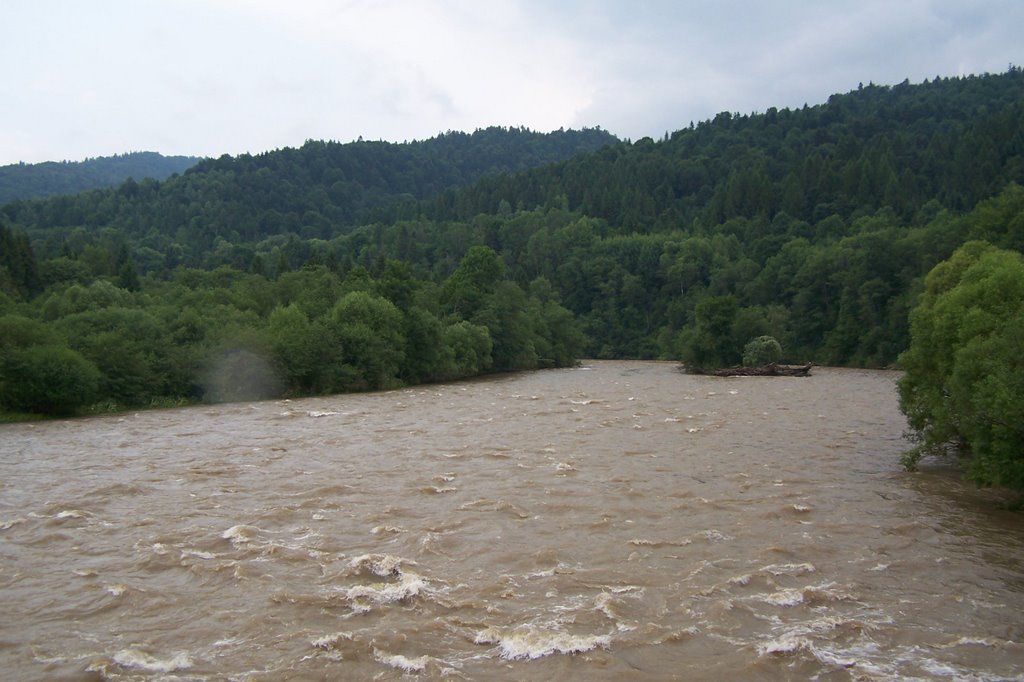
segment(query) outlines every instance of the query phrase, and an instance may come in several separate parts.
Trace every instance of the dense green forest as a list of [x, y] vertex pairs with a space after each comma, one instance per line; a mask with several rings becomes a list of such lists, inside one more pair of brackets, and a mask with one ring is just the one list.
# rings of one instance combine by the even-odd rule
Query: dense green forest
[[57, 255], [61, 248], [79, 249], [107, 236], [130, 246], [133, 261], [144, 271], [172, 269], [178, 265], [207, 268], [225, 264], [246, 269], [262, 241], [273, 238], [295, 241], [332, 238], [362, 223], [370, 209], [401, 201], [413, 201], [472, 184], [481, 178], [544, 165], [618, 141], [600, 129], [538, 133], [522, 129], [489, 128], [469, 134], [452, 132], [424, 141], [399, 144], [363, 140], [347, 144], [308, 140], [303, 146], [259, 154], [204, 160], [184, 173], [162, 183], [150, 180], [128, 181], [116, 188], [42, 201], [15, 201], [3, 207], [0, 218], [28, 227], [44, 258]]
[[83, 192], [88, 190], [118, 186], [130, 178], [163, 180], [175, 174], [181, 173], [201, 160], [197, 157], [177, 156], [164, 156], [155, 152], [134, 152], [114, 156], [93, 158], [78, 162], [46, 162], [34, 164], [23, 163], [0, 166], [0, 205], [18, 199], [28, 199]]
[[[745, 343], [767, 334], [781, 342], [783, 360], [875, 367], [890, 366], [911, 343], [909, 316], [925, 286], [925, 275], [969, 239], [1020, 252], [1024, 239], [1024, 73], [1012, 67], [1002, 74], [861, 87], [819, 105], [749, 114], [724, 113], [656, 140], [619, 141], [599, 129], [541, 134], [515, 128], [446, 134], [424, 142], [308, 142], [300, 148], [204, 161], [177, 177], [43, 200], [12, 202], [0, 208], [3, 246], [0, 274], [3, 369], [0, 400], [8, 410], [70, 411], [91, 403], [135, 405], [178, 399], [227, 399], [364, 389], [459, 377], [490, 371], [570, 364], [577, 357], [678, 358], [697, 369], [740, 363]], [[77, 383], [64, 390], [45, 368], [57, 366]], [[80, 395], [73, 405], [59, 404], [54, 395]]]

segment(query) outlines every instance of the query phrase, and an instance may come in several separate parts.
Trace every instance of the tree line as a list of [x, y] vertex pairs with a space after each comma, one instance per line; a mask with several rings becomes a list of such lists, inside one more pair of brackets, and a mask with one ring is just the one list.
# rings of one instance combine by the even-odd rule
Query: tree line
[[473, 247], [447, 279], [437, 282], [420, 278], [411, 264], [386, 260], [370, 271], [356, 265], [342, 277], [323, 266], [308, 266], [273, 279], [223, 266], [210, 271], [181, 268], [168, 280], [144, 279], [136, 292], [107, 277], [50, 289], [31, 303], [15, 304], [6, 299], [0, 319], [0, 405], [11, 411], [68, 414], [98, 403], [101, 409], [170, 404], [193, 400], [230, 401], [337, 393], [456, 379], [491, 372], [572, 365], [582, 349], [583, 338], [571, 313], [559, 305], [549, 284], [539, 278], [526, 290], [505, 278], [499, 256], [487, 247]]
[[143, 271], [169, 271], [178, 266], [210, 267], [210, 253], [230, 247], [245, 249], [265, 239], [287, 234], [301, 240], [329, 238], [366, 222], [363, 217], [375, 207], [397, 202], [425, 199], [441, 192], [469, 185], [487, 175], [512, 172], [561, 160], [618, 141], [600, 128], [539, 133], [520, 128], [489, 128], [465, 133], [450, 132], [427, 140], [399, 144], [364, 140], [348, 143], [309, 140], [300, 147], [200, 161], [181, 175], [163, 181], [129, 179], [118, 187], [42, 200], [15, 200], [0, 208], [0, 217], [30, 230], [40, 258], [52, 258], [65, 249], [76, 250], [100, 233], [127, 244], [138, 267]]
[[163, 180], [175, 174], [181, 173], [201, 160], [197, 157], [181, 156], [164, 156], [155, 152], [132, 152], [113, 156], [92, 158], [76, 162], [65, 161], [57, 162], [51, 161], [33, 164], [20, 163], [0, 166], [0, 205], [18, 199], [31, 199], [63, 194], [72, 194], [94, 189], [116, 187], [130, 178]]

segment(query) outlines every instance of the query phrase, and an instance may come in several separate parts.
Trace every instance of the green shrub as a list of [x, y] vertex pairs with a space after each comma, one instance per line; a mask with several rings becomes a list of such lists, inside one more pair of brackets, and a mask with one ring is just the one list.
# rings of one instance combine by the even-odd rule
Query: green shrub
[[96, 400], [101, 376], [100, 371], [80, 354], [66, 347], [57, 345], [41, 345], [9, 352], [4, 359], [0, 384], [0, 403], [8, 410], [60, 415], [70, 414]]
[[901, 409], [907, 416], [913, 438], [919, 445], [903, 457], [904, 465], [912, 469], [923, 455], [953, 452], [969, 457], [968, 472], [978, 484], [1004, 486], [1024, 491], [1024, 385], [1024, 260], [1018, 252], [1001, 250], [982, 242], [968, 242], [928, 274], [920, 304], [911, 313], [911, 345], [899, 358], [906, 372], [899, 383]]
[[782, 348], [778, 341], [772, 336], [760, 336], [753, 339], [745, 345], [743, 352], [743, 365], [751, 367], [765, 365], [778, 362], [782, 355]]

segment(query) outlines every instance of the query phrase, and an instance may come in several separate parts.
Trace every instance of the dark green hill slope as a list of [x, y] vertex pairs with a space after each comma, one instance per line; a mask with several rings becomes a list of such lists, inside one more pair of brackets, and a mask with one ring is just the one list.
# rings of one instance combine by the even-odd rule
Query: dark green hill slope
[[80, 162], [47, 162], [35, 164], [14, 164], [0, 167], [0, 205], [18, 199], [31, 199], [63, 194], [74, 194], [90, 190], [117, 186], [129, 178], [163, 180], [174, 174], [183, 172], [201, 160], [197, 157], [175, 156], [166, 156], [153, 152], [133, 152], [127, 154], [88, 159]]
[[796, 220], [815, 221], [834, 214], [844, 219], [885, 206], [893, 210], [899, 219], [909, 222], [921, 206], [935, 199], [949, 209], [966, 211], [1010, 182], [1024, 182], [1024, 75], [1018, 67], [1003, 74], [940, 79], [915, 85], [864, 86], [819, 105], [747, 115], [724, 113], [656, 142], [647, 138], [524, 174], [492, 177], [468, 190], [443, 196], [425, 210], [435, 219], [466, 219], [478, 214], [497, 212], [501, 200], [530, 207], [564, 199], [569, 209], [606, 220], [619, 231], [708, 228], [738, 217], [772, 219], [781, 212]]
[[176, 263], [200, 264], [219, 240], [235, 244], [254, 242], [275, 235], [291, 233], [306, 238], [329, 238], [353, 228], [367, 210], [403, 200], [425, 199], [451, 188], [466, 186], [489, 174], [500, 174], [552, 163], [618, 141], [602, 129], [540, 133], [523, 129], [494, 127], [470, 133], [448, 133], [428, 140], [401, 144], [361, 141], [346, 144], [310, 140], [300, 148], [286, 148], [257, 155], [226, 156], [202, 162], [180, 176], [163, 183], [127, 182], [118, 188], [43, 201], [15, 201], [1, 209], [8, 221], [28, 227], [34, 238], [51, 237], [50, 246], [58, 246], [69, 230], [81, 227], [90, 232], [112, 228], [137, 245], [173, 255]]

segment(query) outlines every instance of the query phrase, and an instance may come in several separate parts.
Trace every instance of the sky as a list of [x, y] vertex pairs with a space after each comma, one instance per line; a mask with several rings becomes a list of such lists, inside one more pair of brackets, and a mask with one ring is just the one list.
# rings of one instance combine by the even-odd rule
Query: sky
[[659, 137], [725, 111], [746, 113], [816, 104], [870, 82], [885, 85], [961, 75], [1005, 72], [1010, 64], [1024, 65], [1024, 3], [1019, 0], [786, 0], [754, 2], [723, 0], [0, 0], [0, 164], [80, 159], [137, 151], [200, 156], [264, 152], [318, 138], [346, 142], [359, 138], [399, 142], [491, 126], [522, 126], [544, 132], [561, 128], [600, 127], [623, 138]]

